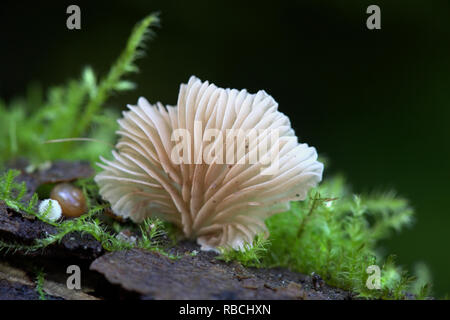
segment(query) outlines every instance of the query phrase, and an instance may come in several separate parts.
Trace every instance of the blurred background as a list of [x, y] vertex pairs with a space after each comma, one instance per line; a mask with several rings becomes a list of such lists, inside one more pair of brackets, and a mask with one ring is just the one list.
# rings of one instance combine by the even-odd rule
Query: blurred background
[[[252, 92], [264, 89], [278, 101], [281, 111], [289, 116], [300, 139], [316, 147], [321, 155], [330, 159], [324, 176], [342, 172], [357, 193], [392, 189], [409, 199], [416, 212], [416, 224], [382, 244], [387, 252], [397, 253], [399, 264], [411, 268], [416, 261], [423, 261], [431, 268], [436, 296], [450, 292], [450, 230], [449, 189], [450, 171], [450, 4], [447, 0], [423, 1], [269, 1], [130, 1], [117, 2], [107, 1], [69, 1], [27, 3], [3, 1], [0, 10], [0, 97], [7, 101], [16, 96], [24, 95], [30, 82], [38, 82], [45, 88], [63, 83], [69, 78], [78, 78], [83, 67], [88, 64], [103, 75], [120, 52], [134, 24], [150, 12], [160, 11], [161, 25], [154, 40], [148, 44], [145, 58], [138, 61], [141, 72], [131, 77], [138, 85], [137, 90], [111, 98], [107, 104], [121, 111], [127, 103], [135, 103], [140, 95], [153, 102], [176, 104], [179, 85], [193, 75], [222, 87], [245, 88]], [[67, 30], [66, 25], [66, 7], [75, 3], [81, 7], [81, 30]], [[381, 7], [381, 30], [367, 30], [366, 25], [366, 9], [372, 3]]]

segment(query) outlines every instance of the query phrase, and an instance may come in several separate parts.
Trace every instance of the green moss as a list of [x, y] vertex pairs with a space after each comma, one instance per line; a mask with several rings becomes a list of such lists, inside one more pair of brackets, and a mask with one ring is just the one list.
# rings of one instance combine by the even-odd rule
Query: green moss
[[[360, 297], [392, 299], [402, 299], [407, 297], [407, 292], [416, 294], [417, 299], [429, 296], [429, 278], [423, 276], [427, 273], [423, 264], [419, 279], [412, 277], [394, 263], [394, 256], [390, 256], [385, 259], [379, 254], [378, 245], [379, 241], [411, 224], [413, 217], [413, 212], [405, 199], [398, 197], [393, 193], [366, 195], [355, 195], [351, 191], [340, 176], [323, 181], [319, 187], [311, 191], [308, 198], [301, 202], [292, 202], [291, 210], [271, 217], [266, 222], [271, 235], [267, 242], [256, 241], [253, 248], [248, 248], [242, 252], [232, 254], [229, 249], [222, 255], [225, 260], [233, 259], [251, 267], [259, 264], [254, 261], [260, 261], [259, 267], [283, 266], [307, 274], [314, 272], [319, 275], [329, 284], [357, 293]], [[381, 288], [369, 290], [366, 284], [368, 277], [367, 268], [372, 265], [380, 266], [381, 274]]]
[[227, 262], [233, 261], [237, 261], [241, 262], [245, 266], [257, 267], [261, 266], [261, 260], [267, 253], [270, 242], [261, 235], [258, 235], [253, 242], [252, 245], [245, 244], [243, 250], [234, 250], [228, 247], [223, 247], [219, 248], [220, 252], [218, 259]]
[[[97, 161], [100, 154], [108, 154], [115, 138], [116, 120], [119, 116], [111, 110], [102, 110], [103, 105], [112, 93], [133, 89], [135, 85], [131, 82], [123, 79], [125, 75], [138, 71], [135, 60], [143, 55], [142, 48], [144, 40], [149, 39], [152, 34], [151, 27], [158, 25], [159, 18], [153, 13], [137, 24], [130, 36], [125, 48], [104, 78], [98, 81], [94, 71], [89, 67], [85, 67], [79, 80], [70, 80], [65, 86], [51, 87], [45, 95], [38, 86], [31, 87], [26, 97], [15, 99], [7, 105], [0, 100], [0, 151], [0, 164], [18, 157], [26, 158], [36, 165], [46, 161], [64, 158]], [[92, 143], [78, 142], [70, 142], [70, 139], [85, 138], [100, 142]], [[43, 144], [52, 140], [63, 141], [69, 139], [64, 142]]]
[[43, 271], [41, 270], [40, 269], [37, 273], [35, 282], [36, 286], [35, 290], [39, 295], [39, 299], [42, 300], [47, 300], [47, 298], [43, 288], [45, 279], [45, 275]]
[[138, 228], [139, 237], [133, 242], [118, 236], [119, 232], [115, 231], [100, 219], [100, 215], [109, 205], [107, 204], [97, 203], [98, 195], [98, 188], [91, 179], [79, 181], [78, 183], [83, 189], [87, 197], [90, 208], [87, 213], [78, 218], [56, 222], [48, 220], [45, 213], [40, 214], [36, 211], [37, 197], [36, 193], [28, 203], [23, 203], [22, 198], [26, 191], [25, 183], [19, 184], [14, 180], [21, 172], [14, 170], [9, 170], [0, 177], [0, 201], [5, 202], [7, 206], [17, 211], [33, 216], [42, 221], [55, 227], [56, 233], [40, 239], [35, 239], [34, 243], [30, 245], [25, 245], [0, 241], [0, 251], [11, 252], [20, 251], [26, 254], [35, 251], [41, 250], [51, 245], [59, 242], [67, 235], [74, 232], [90, 235], [100, 242], [103, 248], [108, 251], [127, 250], [125, 249], [140, 248], [158, 252], [170, 258], [177, 258], [176, 256], [166, 253], [157, 240], [167, 232], [164, 229], [165, 224], [161, 221], [157, 219], [146, 219]]

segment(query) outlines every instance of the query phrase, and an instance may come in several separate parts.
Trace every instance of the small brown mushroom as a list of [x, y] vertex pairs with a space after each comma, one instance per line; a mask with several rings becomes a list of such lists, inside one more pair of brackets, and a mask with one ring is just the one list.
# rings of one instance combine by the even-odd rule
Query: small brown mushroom
[[51, 191], [50, 198], [58, 201], [62, 209], [62, 212], [65, 217], [78, 217], [87, 212], [86, 200], [82, 190], [68, 183], [62, 183], [55, 186]]

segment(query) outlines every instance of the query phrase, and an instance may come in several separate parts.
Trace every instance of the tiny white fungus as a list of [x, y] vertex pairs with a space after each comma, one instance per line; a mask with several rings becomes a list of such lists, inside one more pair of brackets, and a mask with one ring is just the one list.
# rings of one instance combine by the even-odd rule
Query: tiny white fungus
[[[45, 214], [45, 218], [46, 218], [51, 221], [55, 221], [61, 218], [62, 214], [62, 209], [58, 201], [57, 200], [49, 199], [45, 199], [40, 203], [39, 208], [39, 215], [44, 216]], [[50, 210], [49, 208], [50, 205]]]

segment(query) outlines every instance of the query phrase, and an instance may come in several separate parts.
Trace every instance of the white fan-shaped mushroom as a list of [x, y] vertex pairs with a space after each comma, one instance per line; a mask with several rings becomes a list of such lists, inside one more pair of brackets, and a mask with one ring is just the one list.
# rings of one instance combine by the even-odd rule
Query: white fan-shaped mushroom
[[177, 105], [165, 107], [160, 104], [152, 105], [144, 98], [139, 98], [137, 106], [128, 105], [129, 111], [123, 113], [123, 118], [119, 120], [121, 138], [113, 152], [113, 160], [102, 159], [100, 167], [105, 169], [94, 178], [99, 185], [101, 195], [111, 203], [113, 211], [118, 215], [139, 222], [150, 216], [157, 216], [178, 226], [188, 238], [197, 239], [203, 250], [214, 250], [221, 245], [240, 249], [246, 243], [252, 243], [255, 235], [268, 232], [264, 220], [271, 215], [288, 210], [290, 200], [304, 200], [309, 189], [317, 184], [322, 178], [323, 166], [318, 160], [315, 148], [299, 143], [287, 117], [278, 111], [278, 105], [272, 97], [263, 91], [250, 95], [246, 90], [222, 89], [191, 76], [188, 83], [181, 85]]

